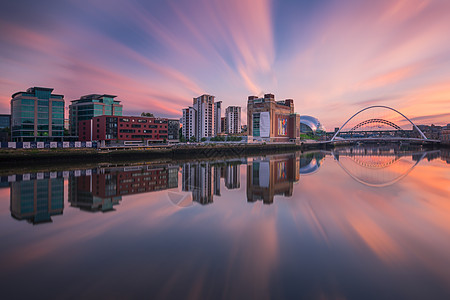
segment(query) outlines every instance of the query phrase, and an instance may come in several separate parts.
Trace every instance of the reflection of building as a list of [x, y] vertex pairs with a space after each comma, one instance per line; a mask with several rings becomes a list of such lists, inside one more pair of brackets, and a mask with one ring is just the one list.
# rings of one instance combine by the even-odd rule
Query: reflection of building
[[69, 178], [69, 201], [72, 206], [78, 207], [83, 210], [94, 211], [107, 211], [112, 210], [114, 205], [118, 204], [123, 195], [129, 195], [141, 193], [145, 193], [178, 187], [178, 167], [170, 167], [164, 166], [160, 167], [140, 166], [131, 166], [133, 167], [114, 168], [100, 169], [93, 174], [88, 176], [72, 177]]
[[317, 134], [324, 133], [326, 132], [325, 128], [322, 125], [317, 118], [310, 116], [302, 116], [304, 115], [300, 116], [300, 132], [304, 134], [309, 134], [313, 135]]
[[277, 195], [292, 196], [293, 188], [293, 182], [299, 181], [299, 157], [294, 154], [287, 155], [279, 155], [266, 158], [254, 158], [248, 160], [247, 171], [247, 198], [249, 202], [254, 202], [258, 200], [262, 200], [264, 204], [269, 204], [273, 203], [274, 196]]
[[441, 135], [441, 139], [442, 143], [449, 144], [450, 144], [450, 124], [447, 124], [443, 129]]
[[226, 108], [225, 119], [226, 128], [225, 131], [228, 134], [237, 134], [241, 133], [241, 107], [237, 106], [230, 106]]
[[63, 213], [64, 203], [64, 178], [57, 178], [55, 179], [43, 179], [20, 181], [11, 183], [10, 204], [11, 215], [15, 218], [19, 220], [25, 219], [31, 223], [35, 224], [47, 222], [51, 222], [51, 216], [55, 215], [59, 215]]
[[[209, 162], [192, 162], [183, 164], [182, 169], [182, 190], [192, 192], [193, 201], [197, 202], [203, 205], [208, 204], [213, 202], [212, 172], [212, 168]], [[218, 184], [220, 185], [220, 181]]]
[[82, 210], [94, 212], [100, 211], [105, 212], [113, 210], [113, 206], [118, 204], [121, 199], [121, 195], [118, 195], [117, 186], [117, 174], [107, 173], [109, 174], [96, 174], [89, 176], [69, 177], [69, 195], [68, 200], [71, 206], [80, 208]]
[[293, 139], [300, 139], [300, 116], [294, 113], [294, 103], [292, 99], [288, 99], [276, 102], [273, 94], [265, 94], [263, 98], [258, 98], [255, 96], [248, 96], [247, 115], [247, 122], [249, 139], [259, 140], [279, 142], [287, 142]]
[[317, 172], [320, 167], [321, 161], [325, 156], [325, 154], [320, 152], [313, 152], [311, 153], [306, 153], [301, 155], [300, 160], [300, 167], [299, 171], [300, 175], [309, 175], [314, 173]]
[[11, 106], [12, 140], [17, 142], [28, 141], [54, 141], [63, 139], [64, 125], [64, 95], [52, 94], [53, 88], [31, 87], [25, 92], [17, 92], [12, 95]]
[[238, 164], [227, 164], [225, 168], [224, 166], [225, 172], [224, 176], [225, 180], [225, 186], [229, 189], [236, 189], [240, 188], [240, 165]]
[[441, 154], [441, 160], [447, 162], [445, 163], [450, 164], [450, 150], [448, 149], [444, 149], [444, 148], [440, 150]]
[[91, 120], [93, 117], [105, 115], [110, 116], [122, 116], [122, 106], [119, 101], [114, 99], [117, 96], [102, 94], [104, 95], [94, 94], [83, 96], [80, 99], [71, 101], [72, 103], [69, 107], [69, 114], [70, 132], [72, 136], [78, 136], [78, 125], [80, 121], [87, 120]]
[[221, 195], [220, 190], [220, 182], [221, 174], [223, 167], [215, 165], [214, 168], [214, 178], [213, 182], [214, 188], [214, 195], [219, 196]]

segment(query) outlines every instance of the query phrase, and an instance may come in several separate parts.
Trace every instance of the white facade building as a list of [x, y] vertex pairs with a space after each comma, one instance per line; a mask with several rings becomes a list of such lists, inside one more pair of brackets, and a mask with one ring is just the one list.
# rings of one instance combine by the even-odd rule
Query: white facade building
[[188, 140], [193, 136], [196, 136], [197, 128], [196, 124], [197, 114], [196, 110], [192, 107], [188, 107], [190, 108], [183, 109], [183, 113], [182, 122], [183, 125], [182, 130], [182, 134], [185, 139]]
[[204, 137], [214, 137], [214, 115], [215, 117], [214, 110], [214, 96], [205, 94], [193, 99], [193, 107], [196, 112], [196, 134], [195, 134], [198, 142]]
[[241, 107], [237, 106], [228, 106], [226, 110], [225, 116], [226, 132], [228, 134], [239, 134], [241, 131]]

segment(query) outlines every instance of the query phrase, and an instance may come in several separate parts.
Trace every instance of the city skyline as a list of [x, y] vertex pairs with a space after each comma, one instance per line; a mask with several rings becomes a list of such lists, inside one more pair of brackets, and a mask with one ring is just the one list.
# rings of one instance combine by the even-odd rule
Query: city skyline
[[418, 0], [365, 2], [357, 1], [243, 1], [159, 1], [151, 2], [97, 1], [87, 4], [82, 1], [17, 1], [13, 3], [2, 3], [0, 14], [0, 113], [9, 113], [11, 94], [30, 86], [43, 86], [55, 88], [55, 92], [65, 96], [66, 106], [73, 100], [91, 93], [108, 93], [117, 95], [124, 105], [124, 115], [135, 115], [148, 110], [160, 117], [181, 118], [182, 109], [191, 105], [193, 98], [203, 94], [213, 95], [226, 106], [242, 106], [242, 122], [245, 124], [247, 96], [274, 93], [281, 99], [288, 98], [294, 99], [296, 113], [317, 117], [328, 130], [338, 127], [357, 110], [370, 105], [389, 105], [401, 111], [418, 124], [448, 124], [450, 117], [450, 45], [448, 38], [450, 3], [437, 0], [426, 1]]

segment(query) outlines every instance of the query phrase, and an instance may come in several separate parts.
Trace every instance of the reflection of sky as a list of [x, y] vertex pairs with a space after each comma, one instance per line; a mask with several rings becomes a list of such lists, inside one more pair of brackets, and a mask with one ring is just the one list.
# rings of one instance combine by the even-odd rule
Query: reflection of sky
[[123, 102], [126, 114], [140, 113], [150, 107], [155, 114], [162, 116], [180, 117], [182, 108], [192, 103], [192, 98], [202, 93], [212, 93], [226, 105], [240, 105], [244, 107], [248, 95], [272, 92], [281, 99], [293, 97], [298, 113], [318, 117], [327, 129], [341, 125], [357, 109], [373, 104], [386, 104], [397, 108], [420, 123], [447, 123], [450, 111], [449, 90], [450, 60], [450, 45], [448, 41], [450, 2], [437, 0], [364, 1], [350, 0], [293, 1], [289, 0], [242, 0], [211, 1], [207, 0], [155, 1], [134, 0], [130, 1], [19, 0], [15, 1], [3, 1], [0, 12], [0, 112], [8, 113], [10, 94], [33, 86], [47, 86], [56, 88], [55, 92], [65, 94], [67, 102], [88, 93], [106, 93], [118, 95]]
[[[432, 298], [449, 296], [450, 270], [449, 240], [450, 226], [450, 204], [448, 200], [450, 177], [447, 165], [438, 160], [421, 162], [408, 176], [394, 185], [384, 188], [370, 188], [351, 179], [332, 158], [328, 156], [322, 161], [320, 171], [310, 176], [301, 176], [291, 197], [275, 196], [273, 205], [264, 205], [260, 202], [246, 203], [246, 165], [240, 165], [241, 185], [239, 189], [228, 190], [221, 179], [221, 196], [215, 196], [213, 204], [205, 206], [195, 204], [187, 208], [179, 208], [171, 203], [166, 191], [125, 196], [115, 212], [100, 214], [91, 214], [70, 207], [66, 200], [64, 214], [53, 218], [53, 223], [35, 226], [12, 219], [9, 212], [9, 195], [1, 192], [0, 207], [0, 278], [6, 294], [13, 290], [26, 296], [35, 295], [45, 298], [93, 296], [100, 291], [103, 298], [146, 295], [176, 298], [234, 298], [238, 295], [244, 298], [335, 298], [340, 296], [350, 298], [384, 298], [385, 294], [393, 298], [413, 298], [422, 295]], [[27, 281], [27, 289], [19, 289]]]

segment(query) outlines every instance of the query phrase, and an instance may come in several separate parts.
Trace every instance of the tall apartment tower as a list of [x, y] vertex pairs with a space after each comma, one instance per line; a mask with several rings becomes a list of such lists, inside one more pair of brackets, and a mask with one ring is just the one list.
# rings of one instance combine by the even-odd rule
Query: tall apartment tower
[[197, 121], [196, 123], [197, 117], [197, 111], [192, 107], [191, 107], [183, 109], [182, 125], [183, 123], [182, 132], [182, 136], [187, 140], [189, 140], [192, 136], [196, 137], [197, 125], [196, 127]]
[[214, 102], [215, 96], [205, 94], [193, 99], [193, 108], [197, 111], [196, 122], [196, 134], [195, 134], [198, 142], [204, 137], [214, 137]]
[[221, 121], [221, 111], [222, 101], [218, 101], [214, 103], [214, 134], [215, 136], [222, 132]]
[[12, 140], [16, 142], [33, 141], [62, 141], [64, 134], [64, 95], [52, 94], [53, 88], [37, 87], [31, 87], [25, 92], [17, 92], [12, 95], [11, 104], [11, 128]]
[[227, 134], [239, 134], [241, 131], [241, 107], [237, 106], [230, 106], [228, 107], [227, 107], [225, 115], [226, 131]]

